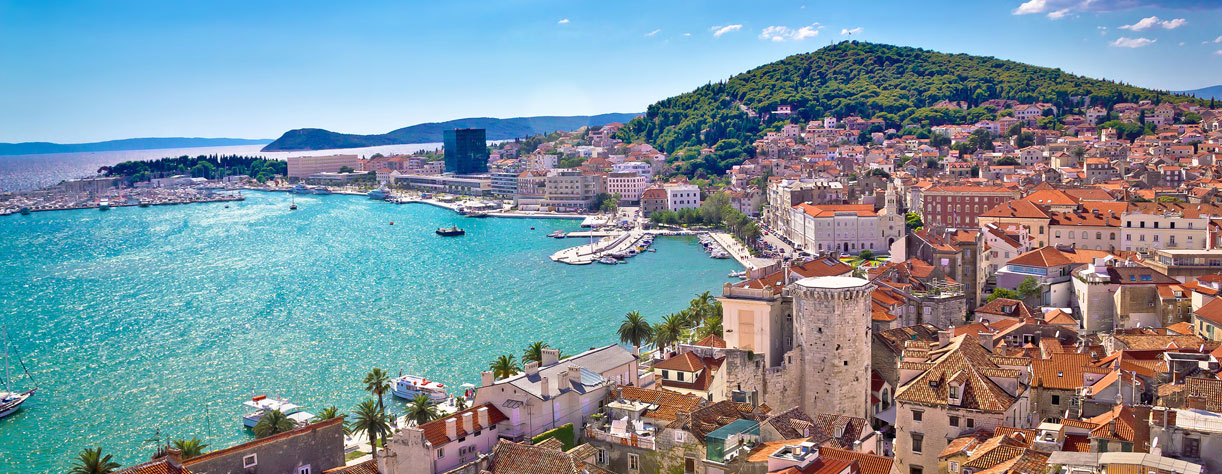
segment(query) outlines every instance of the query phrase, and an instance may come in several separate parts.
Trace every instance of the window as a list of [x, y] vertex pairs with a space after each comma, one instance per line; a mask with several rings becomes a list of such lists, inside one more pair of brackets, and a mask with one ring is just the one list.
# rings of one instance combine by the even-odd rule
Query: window
[[921, 466], [913, 465], [909, 467], [909, 474], [923, 474], [923, 469]]
[[297, 469], [297, 474], [312, 474], [311, 467], [310, 465], [305, 465], [307, 466], [302, 466]]
[[676, 430], [674, 433], [674, 438], [676, 442], [682, 443], [686, 441], [686, 431], [682, 430]]
[[1185, 438], [1183, 442], [1184, 443], [1183, 447], [1182, 456], [1189, 458], [1200, 458], [1200, 440], [1196, 438]]
[[912, 433], [912, 452], [918, 454], [922, 453], [923, 443], [923, 434], [917, 433]]
[[949, 394], [950, 398], [958, 398], [958, 387], [954, 385], [953, 385], [949, 387]]
[[1159, 228], [1159, 224], [1161, 224], [1157, 221], [1156, 221], [1152, 224], [1154, 224], [1154, 228]]
[[243, 457], [243, 468], [249, 468], [257, 466], [257, 454], [251, 454]]
[[974, 426], [974, 420], [970, 418], [966, 418], [966, 427], [969, 428], [973, 428]]
[[669, 377], [669, 371], [667, 370], [662, 370], [661, 374], [663, 379], [668, 379]]
[[922, 417], [923, 413], [922, 411], [913, 411], [912, 413], [912, 417], [913, 421], [918, 422], [922, 421]]
[[1051, 398], [1051, 403], [1054, 405], [1060, 405], [1060, 396], [1058, 395], [1052, 395]]
[[958, 472], [960, 467], [958, 462], [951, 461], [949, 464], [949, 471], [952, 472]]
[[437, 458], [440, 459], [444, 458], [444, 448], [439, 448], [437, 451]]
[[949, 419], [949, 425], [952, 427], [959, 427], [959, 417], [957, 416], [950, 416]]
[[639, 455], [630, 453], [628, 456], [628, 471], [639, 471]]
[[607, 450], [603, 449], [598, 449], [596, 455], [596, 464], [601, 465], [608, 465], [608, 454]]

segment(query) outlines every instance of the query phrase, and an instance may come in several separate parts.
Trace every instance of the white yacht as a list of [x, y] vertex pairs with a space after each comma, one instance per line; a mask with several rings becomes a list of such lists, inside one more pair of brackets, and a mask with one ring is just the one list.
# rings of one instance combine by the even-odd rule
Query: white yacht
[[253, 397], [249, 400], [242, 403], [250, 410], [247, 414], [243, 415], [243, 425], [248, 428], [253, 428], [267, 412], [278, 410], [286, 415], [298, 425], [307, 424], [315, 415], [302, 411], [302, 407], [291, 403], [287, 400], [280, 398], [271, 399], [263, 395]]
[[366, 196], [374, 200], [385, 200], [392, 195], [387, 189], [383, 188], [380, 188], [369, 191]]
[[[0, 335], [3, 345], [4, 370], [3, 391], [0, 391], [0, 418], [3, 418], [16, 412], [24, 402], [28, 400], [35, 392], [38, 388], [33, 388], [24, 392], [13, 392], [11, 386], [12, 379], [9, 368], [9, 343], [6, 332], [0, 331]], [[24, 365], [22, 362], [22, 367], [24, 371]], [[26, 373], [29, 376], [28, 370]]]
[[394, 396], [409, 400], [414, 399], [417, 395], [422, 394], [427, 396], [436, 403], [441, 403], [446, 401], [449, 397], [442, 383], [428, 380], [423, 377], [411, 375], [405, 375], [397, 378], [392, 381], [391, 392]]

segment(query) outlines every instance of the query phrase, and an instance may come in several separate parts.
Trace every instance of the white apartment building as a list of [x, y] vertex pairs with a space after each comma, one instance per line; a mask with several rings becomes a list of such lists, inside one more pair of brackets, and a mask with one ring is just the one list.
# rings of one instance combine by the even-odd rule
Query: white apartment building
[[361, 166], [359, 157], [355, 155], [330, 155], [326, 156], [298, 156], [286, 158], [287, 168], [287, 177], [291, 179], [304, 179], [314, 174], [326, 172], [338, 172], [342, 167], [347, 166], [356, 169]]
[[675, 211], [686, 208], [699, 208], [701, 203], [699, 188], [695, 185], [689, 184], [668, 184], [664, 186], [667, 197], [668, 210]]
[[1174, 203], [1132, 203], [1122, 216], [1121, 239], [1121, 249], [1128, 251], [1143, 251], [1165, 249], [1207, 249], [1209, 237], [1209, 223], [1212, 218], [1222, 218], [1222, 207], [1206, 204]]
[[603, 181], [601, 176], [591, 174], [587, 175], [578, 170], [558, 169], [548, 173], [545, 184], [545, 197], [541, 204], [542, 206], [564, 211], [584, 210], [593, 204], [598, 194], [604, 191]]
[[652, 180], [653, 176], [653, 166], [649, 163], [638, 161], [627, 161], [629, 162], [614, 163], [611, 170], [615, 173], [635, 173], [646, 178], [647, 181]]
[[870, 250], [877, 253], [888, 253], [888, 241], [901, 238], [903, 234], [903, 228], [887, 230], [881, 225], [879, 216], [871, 205], [847, 204], [832, 205], [827, 203], [818, 205], [804, 203], [793, 206], [790, 222], [789, 238], [798, 246], [809, 251], [824, 251], [835, 250], [850, 254], [856, 254], [863, 250]]
[[641, 195], [649, 184], [647, 178], [634, 172], [611, 172], [606, 179], [606, 184], [607, 192], [613, 195], [618, 194], [620, 197], [620, 202], [626, 204], [635, 204], [640, 202]]

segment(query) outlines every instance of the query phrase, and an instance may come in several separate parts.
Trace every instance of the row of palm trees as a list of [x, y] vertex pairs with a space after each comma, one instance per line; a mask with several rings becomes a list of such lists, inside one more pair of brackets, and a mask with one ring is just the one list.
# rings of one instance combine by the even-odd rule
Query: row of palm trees
[[637, 311], [629, 312], [617, 330], [620, 342], [633, 346], [634, 353], [639, 353], [641, 347], [647, 344], [652, 344], [658, 349], [663, 349], [680, 342], [701, 339], [710, 335], [722, 335], [722, 305], [707, 291], [697, 295], [689, 303], [689, 307], [679, 312], [666, 315], [661, 322], [652, 325]]
[[[113, 460], [112, 455], [108, 454], [103, 455], [101, 447], [84, 449], [78, 456], [68, 474], [108, 474], [116, 471], [122, 466]], [[170, 446], [180, 451], [184, 460], [200, 456], [208, 446], [196, 437], [188, 439], [177, 439], [170, 442]]]

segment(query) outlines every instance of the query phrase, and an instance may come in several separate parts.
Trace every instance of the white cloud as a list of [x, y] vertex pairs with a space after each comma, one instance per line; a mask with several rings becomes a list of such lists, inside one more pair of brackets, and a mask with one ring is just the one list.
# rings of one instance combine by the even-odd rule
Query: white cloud
[[1213, 54], [1222, 56], [1222, 50], [1218, 50]]
[[570, 20], [566, 18], [560, 20], [556, 23], [561, 24], [569, 24], [570, 22]]
[[683, 36], [688, 37], [692, 36], [691, 35], [691, 34], [689, 31], [688, 33], [684, 33]]
[[789, 40], [798, 41], [814, 37], [819, 34], [818, 30], [824, 27], [817, 23], [795, 29], [784, 26], [769, 26], [763, 29], [759, 36], [760, 39], [770, 40], [774, 42], [781, 42]]
[[1155, 43], [1158, 39], [1151, 39], [1142, 37], [1134, 38], [1121, 37], [1108, 44], [1114, 47], [1133, 48], [1140, 48]]
[[1108, 28], [1105, 26], [1097, 26], [1097, 30], [1099, 31], [1100, 35], [1106, 35], [1107, 33]]
[[1156, 27], [1161, 27], [1165, 29], [1175, 29], [1187, 24], [1187, 19], [1179, 18], [1168, 20], [1161, 20], [1156, 16], [1153, 16], [1144, 18], [1133, 24], [1120, 26], [1119, 28], [1135, 31], [1141, 31]]
[[646, 37], [651, 37], [661, 32], [661, 29], [656, 29], [650, 32], [649, 32], [644, 35]]
[[1015, 15], [1020, 15], [1042, 13], [1048, 9], [1046, 0], [1030, 0], [1023, 3], [1011, 13]]
[[1219, 36], [1213, 40], [1213, 43], [1222, 43], [1222, 36]]
[[1062, 9], [1049, 12], [1046, 16], [1050, 19], [1056, 20], [1064, 17], [1068, 15], [1071, 9], [1065, 8], [1067, 9]]
[[744, 25], [738, 24], [737, 24], [723, 26], [719, 25], [711, 27], [710, 30], [713, 31], [713, 37], [719, 37], [727, 33], [733, 32], [741, 29]]
[[859, 34], [863, 31], [863, 27], [854, 27], [856, 28], [848, 29], [842, 29], [842, 30], [840, 34], [843, 35]]
[[1179, 44], [1178, 45], [1182, 47], [1183, 46], [1185, 46], [1185, 42], [1179, 42]]

